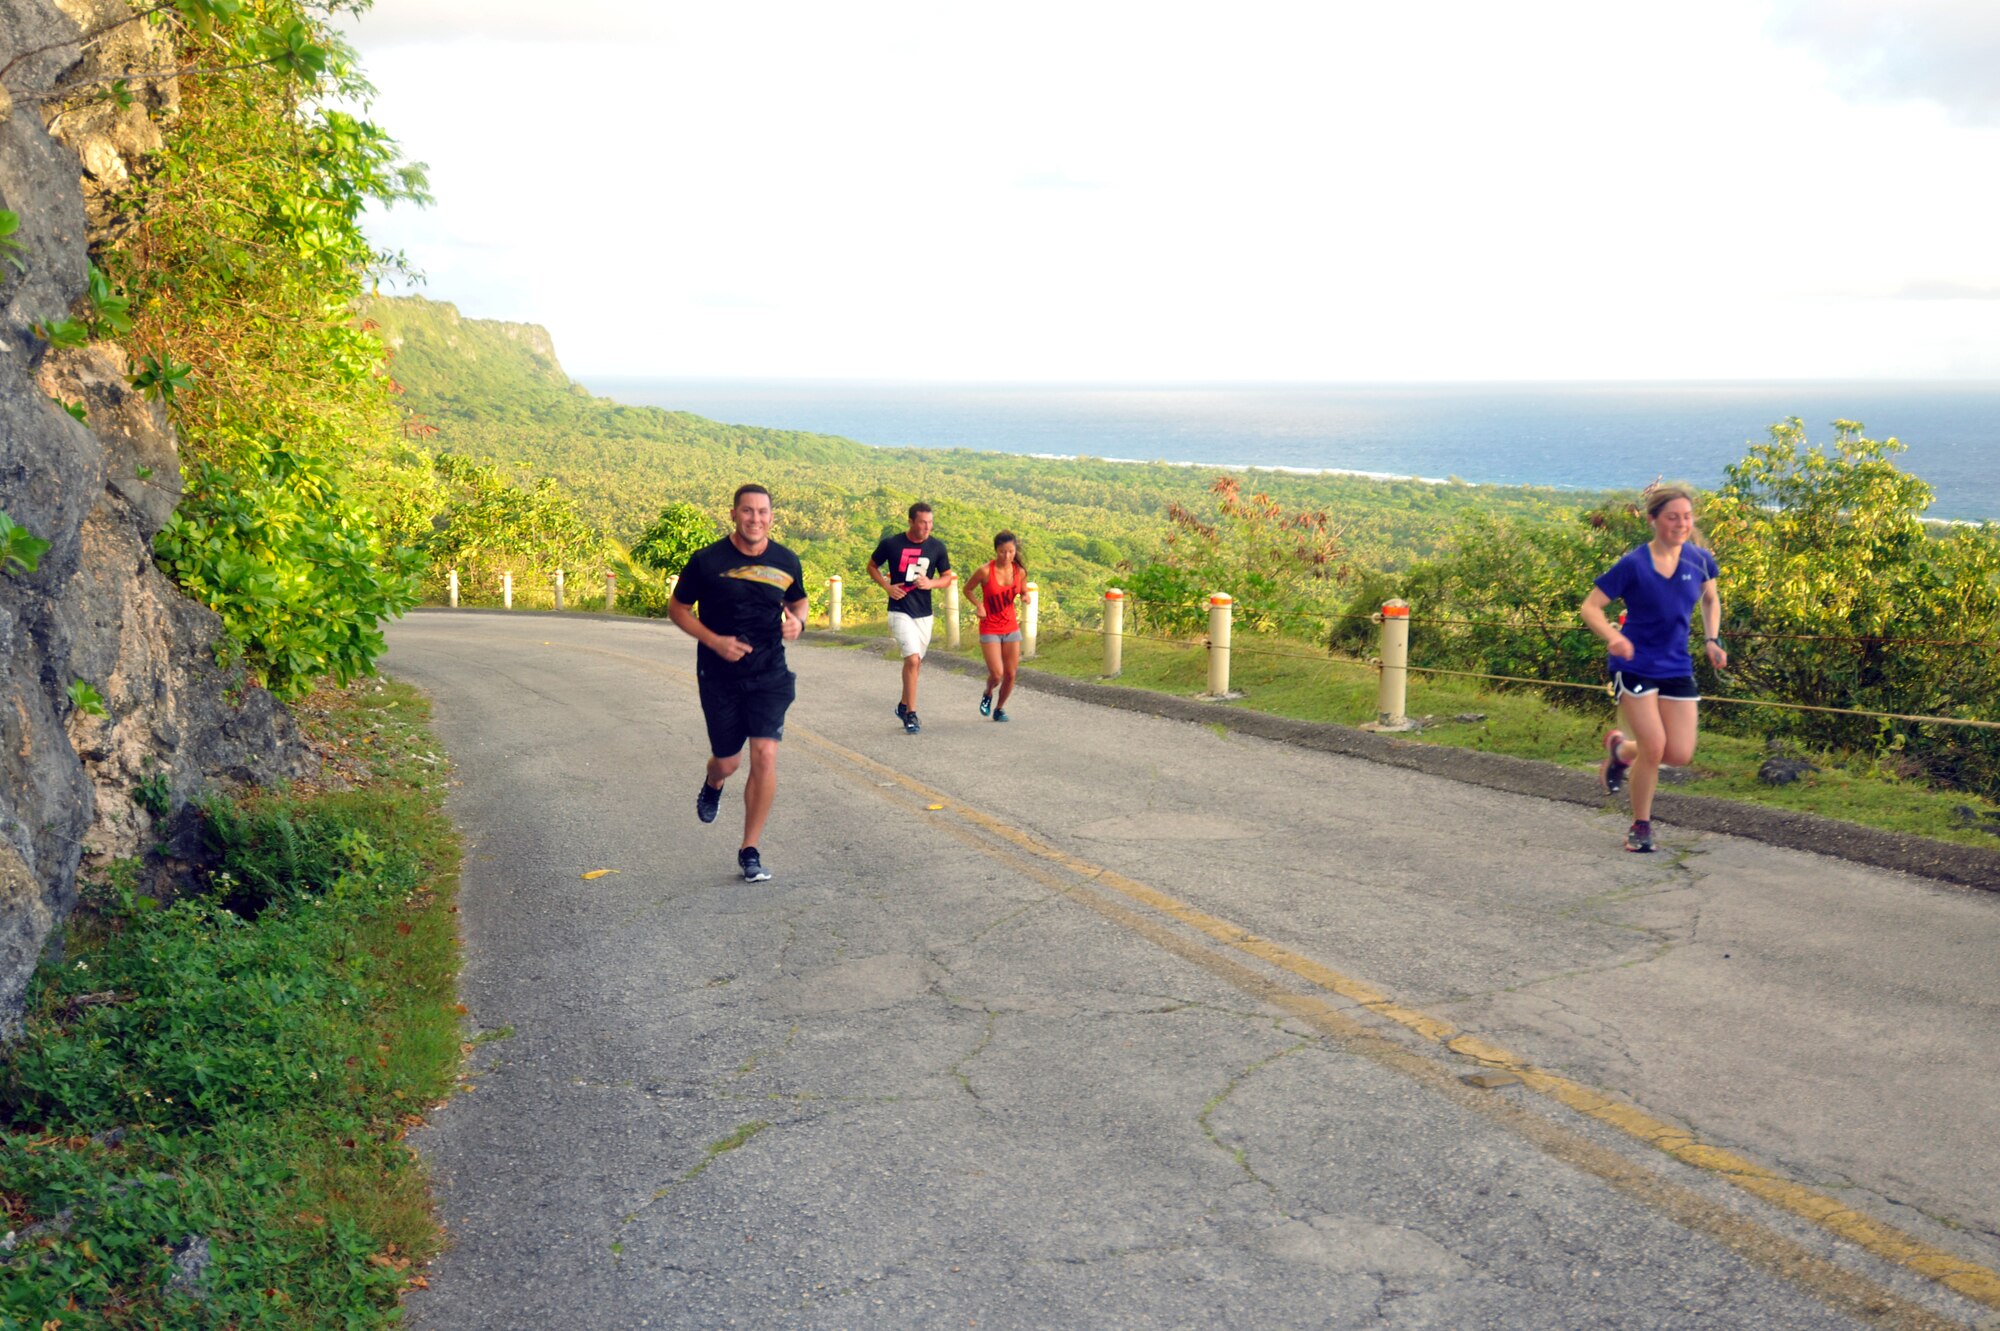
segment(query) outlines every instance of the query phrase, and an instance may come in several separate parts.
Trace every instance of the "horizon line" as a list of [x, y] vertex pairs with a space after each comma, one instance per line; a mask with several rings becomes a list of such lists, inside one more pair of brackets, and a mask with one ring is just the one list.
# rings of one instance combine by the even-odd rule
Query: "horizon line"
[[1573, 378], [1306, 379], [1292, 378], [1252, 379], [1037, 378], [991, 379], [941, 377], [702, 374], [654, 374], [626, 371], [579, 371], [564, 369], [573, 381], [766, 385], [776, 384], [838, 387], [1077, 388], [1192, 389], [1233, 388], [1598, 388], [1913, 387], [1982, 388], [2000, 391], [2000, 377], [1900, 376], [1781, 377]]

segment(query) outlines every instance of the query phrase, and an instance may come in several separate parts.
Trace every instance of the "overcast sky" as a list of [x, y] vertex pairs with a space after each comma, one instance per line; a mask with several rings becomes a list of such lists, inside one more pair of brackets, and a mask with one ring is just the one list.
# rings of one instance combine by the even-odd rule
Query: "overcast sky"
[[1669, 6], [1581, 3], [1040, 3], [688, 3], [672, 0], [380, 0], [351, 33], [380, 95], [371, 112], [431, 174], [437, 206], [374, 215], [370, 233], [427, 272], [423, 293], [474, 315], [546, 324], [572, 374], [1097, 381], [2000, 377], [2000, 4], [1990, 0], [1688, 0]]

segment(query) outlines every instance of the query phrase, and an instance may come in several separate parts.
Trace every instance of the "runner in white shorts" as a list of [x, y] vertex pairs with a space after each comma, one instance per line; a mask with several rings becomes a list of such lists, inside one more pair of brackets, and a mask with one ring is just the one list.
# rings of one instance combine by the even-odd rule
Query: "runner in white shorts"
[[908, 509], [908, 531], [884, 537], [871, 556], [867, 568], [869, 577], [884, 589], [889, 598], [888, 626], [903, 658], [901, 697], [895, 713], [909, 735], [921, 730], [915, 707], [921, 663], [930, 643], [933, 623], [931, 591], [955, 581], [945, 543], [931, 535], [934, 521], [931, 505], [920, 500]]

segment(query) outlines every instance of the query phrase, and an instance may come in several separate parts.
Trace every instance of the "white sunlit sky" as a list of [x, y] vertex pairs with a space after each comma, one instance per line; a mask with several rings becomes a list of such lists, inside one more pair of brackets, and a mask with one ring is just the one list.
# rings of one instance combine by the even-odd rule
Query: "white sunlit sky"
[[436, 206], [375, 213], [369, 230], [427, 274], [420, 292], [471, 315], [545, 324], [571, 374], [995, 381], [1267, 381], [1873, 378], [2000, 380], [2000, 4], [1987, 0], [1695, 0], [1648, 6], [1589, 2], [1273, 3], [719, 3], [709, 0], [379, 0], [349, 31], [379, 95], [370, 111], [430, 173]]

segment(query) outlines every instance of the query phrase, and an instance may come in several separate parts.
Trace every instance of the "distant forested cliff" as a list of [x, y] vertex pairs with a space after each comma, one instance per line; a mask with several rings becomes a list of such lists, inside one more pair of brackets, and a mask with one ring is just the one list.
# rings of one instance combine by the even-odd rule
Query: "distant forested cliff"
[[[428, 447], [496, 467], [519, 485], [546, 477], [572, 497], [583, 520], [621, 542], [635, 540], [668, 504], [689, 502], [720, 519], [732, 489], [747, 479], [769, 484], [777, 496], [779, 537], [800, 551], [816, 584], [837, 572], [853, 581], [882, 532], [900, 526], [908, 503], [922, 498], [938, 508], [938, 528], [962, 563], [981, 556], [995, 531], [1014, 529], [1054, 613], [1085, 604], [1160, 551], [1177, 505], [1193, 513], [1208, 510], [1219, 471], [1174, 465], [1047, 459], [955, 449], [879, 448], [833, 436], [714, 422], [688, 413], [625, 405], [592, 395], [562, 373], [546, 333], [534, 326], [463, 318], [452, 305], [403, 296], [369, 301], [364, 315], [391, 352], [389, 372], [401, 391], [408, 434]], [[1291, 511], [1334, 510], [1344, 551], [1371, 567], [1395, 566], [1434, 552], [1457, 517], [1475, 507], [1516, 515], [1552, 513], [1577, 501], [1571, 492], [1258, 472], [1253, 484]]]

